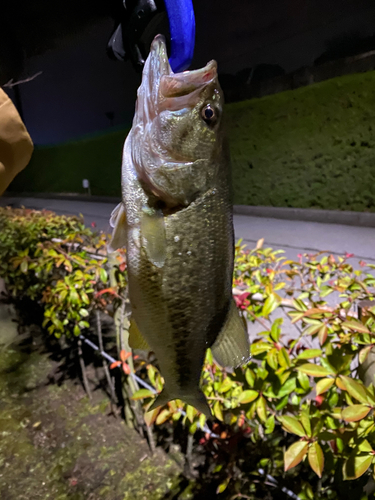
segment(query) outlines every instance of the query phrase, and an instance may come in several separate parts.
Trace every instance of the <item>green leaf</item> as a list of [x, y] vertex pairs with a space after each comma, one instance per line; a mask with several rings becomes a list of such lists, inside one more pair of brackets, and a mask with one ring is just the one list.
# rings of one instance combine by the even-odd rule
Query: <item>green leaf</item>
[[319, 349], [307, 349], [303, 351], [297, 356], [297, 359], [309, 359], [319, 357], [322, 355], [322, 351]]
[[256, 409], [259, 419], [263, 422], [265, 422], [267, 418], [267, 407], [265, 398], [262, 395], [258, 400]]
[[223, 416], [221, 404], [219, 401], [216, 401], [213, 407], [213, 412], [215, 416], [218, 420], [223, 421]]
[[[271, 338], [275, 341], [273, 342], [278, 342], [279, 340], [281, 331], [280, 330], [280, 324], [282, 323], [282, 319], [280, 318], [278, 320], [274, 320], [276, 321], [272, 324], [271, 331]], [[281, 319], [281, 321], [279, 320]]]
[[277, 370], [278, 366], [278, 352], [276, 348], [274, 348], [267, 352], [266, 358], [267, 362], [269, 365], [273, 370]]
[[359, 363], [362, 364], [366, 359], [371, 350], [375, 346], [371, 345], [362, 349], [359, 354]]
[[295, 377], [291, 377], [282, 385], [277, 394], [277, 397], [280, 398], [285, 397], [283, 396], [288, 395], [293, 392], [296, 388], [296, 381]]
[[265, 434], [270, 434], [274, 431], [275, 425], [275, 419], [274, 415], [270, 415], [272, 416], [268, 417], [265, 423]]
[[364, 474], [370, 466], [372, 462], [373, 456], [367, 453], [363, 453], [359, 454], [359, 450], [355, 450], [350, 456], [344, 463], [343, 468], [343, 472], [344, 480], [353, 480], [358, 478]]
[[164, 411], [159, 407], [153, 410], [149, 411], [146, 410], [146, 411], [144, 415], [144, 420], [147, 426], [150, 427], [155, 421], [158, 415], [161, 411]]
[[228, 376], [227, 378], [225, 378], [219, 387], [218, 390], [219, 393], [222, 394], [230, 390], [235, 384]]
[[279, 306], [280, 302], [277, 295], [276, 294], [273, 294], [269, 295], [264, 304], [261, 315], [267, 317], [271, 313]]
[[217, 487], [216, 494], [220, 494], [220, 493], [224, 492], [227, 487], [229, 483], [231, 478], [229, 477], [228, 477]]
[[318, 381], [316, 385], [316, 395], [320, 395], [329, 390], [334, 383], [336, 381], [332, 378], [325, 378], [323, 379]]
[[193, 406], [189, 405], [187, 405], [186, 411], [186, 415], [188, 419], [191, 423], [193, 423], [194, 417], [197, 413], [197, 411]]
[[327, 338], [328, 333], [328, 329], [326, 325], [323, 325], [320, 329], [318, 333], [318, 338], [321, 346], [324, 344]]
[[371, 409], [372, 408], [368, 406], [363, 404], [354, 404], [356, 405], [349, 406], [342, 411], [342, 418], [346, 421], [351, 422], [355, 422], [361, 420], [367, 416]]
[[358, 321], [354, 320], [349, 320], [351, 321], [345, 321], [341, 323], [341, 326], [351, 330], [356, 331], [362, 333], [371, 333], [369, 329], [362, 323]]
[[251, 354], [254, 356], [270, 350], [274, 347], [273, 346], [272, 344], [261, 341], [260, 341], [253, 343], [251, 346]]
[[308, 375], [315, 377], [324, 377], [330, 374], [331, 374], [331, 372], [325, 368], [321, 366], [310, 363], [307, 363], [297, 367], [297, 371], [298, 370]]
[[108, 279], [108, 275], [105, 269], [104, 268], [100, 268], [99, 274], [100, 272], [100, 278], [103, 283], [106, 283]]
[[310, 390], [310, 381], [308, 376], [304, 373], [300, 371], [297, 372], [297, 377], [298, 381], [302, 388], [306, 391]]
[[300, 463], [306, 455], [308, 448], [308, 442], [304, 441], [305, 440], [300, 440], [290, 446], [284, 455], [284, 470], [286, 471], [294, 467]]
[[319, 324], [314, 324], [303, 330], [303, 335], [313, 335], [319, 332], [322, 326], [322, 324], [320, 321]]
[[306, 437], [306, 433], [303, 427], [297, 418], [293, 416], [285, 415], [287, 416], [281, 416], [276, 418], [281, 422], [281, 423], [284, 429], [285, 430], [289, 432], [297, 435], [301, 437]]
[[249, 368], [247, 368], [245, 374], [246, 380], [250, 387], [253, 387], [255, 382], [255, 375], [253, 371]]
[[310, 418], [310, 414], [309, 407], [302, 409], [300, 415], [300, 419], [307, 436], [311, 438], [312, 432]]
[[156, 419], [156, 424], [159, 425], [167, 421], [172, 414], [169, 409], [163, 409], [158, 415]]
[[242, 392], [238, 398], [238, 402], [241, 404], [245, 404], [249, 403], [253, 401], [258, 397], [259, 393], [258, 391], [252, 390], [246, 390]]
[[307, 311], [308, 309], [307, 305], [301, 300], [297, 299], [294, 299], [293, 302], [293, 306], [294, 306], [296, 310], [301, 311]]
[[82, 308], [79, 310], [79, 314], [83, 317], [87, 317], [89, 314], [87, 310], [87, 309]]
[[353, 397], [362, 403], [366, 404], [370, 403], [364, 386], [358, 382], [349, 377], [341, 375], [340, 378], [344, 386], [346, 391]]
[[70, 301], [74, 304], [78, 303], [79, 299], [79, 297], [77, 291], [74, 289], [70, 289], [70, 295], [69, 293], [70, 299]]
[[199, 417], [198, 421], [199, 421], [200, 428], [203, 429], [206, 423], [207, 418], [206, 417], [204, 414], [201, 414]]
[[358, 449], [362, 452], [369, 452], [371, 453], [373, 451], [371, 446], [369, 442], [365, 439], [358, 445]]
[[153, 397], [155, 396], [154, 393], [147, 389], [142, 388], [132, 394], [131, 399], [136, 400], [140, 400], [146, 398]]
[[278, 359], [280, 366], [287, 368], [291, 366], [291, 364], [288, 352], [287, 351], [283, 346], [279, 351], [278, 354]]
[[26, 273], [27, 273], [28, 269], [28, 262], [27, 260], [23, 260], [21, 263], [20, 268], [21, 272]]
[[318, 476], [320, 478], [321, 478], [324, 466], [324, 455], [322, 450], [320, 446], [317, 442], [313, 442], [309, 448], [308, 453], [308, 460], [310, 465], [313, 470]]
[[79, 336], [80, 334], [80, 329], [78, 325], [76, 324], [74, 327], [73, 332], [75, 336]]

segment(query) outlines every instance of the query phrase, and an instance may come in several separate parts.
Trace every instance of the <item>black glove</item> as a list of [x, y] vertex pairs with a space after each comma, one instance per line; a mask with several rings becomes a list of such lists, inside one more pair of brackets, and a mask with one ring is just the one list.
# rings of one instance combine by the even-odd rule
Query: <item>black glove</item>
[[130, 59], [133, 65], [138, 72], [142, 71], [143, 66], [148, 54], [151, 43], [153, 39], [158, 33], [163, 33], [166, 37], [168, 45], [169, 41], [169, 26], [167, 14], [163, 0], [123, 0], [123, 4], [117, 26], [112, 34], [107, 46], [107, 52], [110, 58], [123, 61]]

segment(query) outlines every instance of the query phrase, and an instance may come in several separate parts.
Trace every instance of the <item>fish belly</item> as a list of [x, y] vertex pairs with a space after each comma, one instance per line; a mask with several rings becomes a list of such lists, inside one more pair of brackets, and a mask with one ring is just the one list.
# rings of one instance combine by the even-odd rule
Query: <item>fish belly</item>
[[[182, 399], [198, 386], [206, 350], [215, 340], [225, 320], [230, 303], [233, 267], [233, 229], [231, 208], [225, 192], [221, 193], [218, 189], [211, 189], [186, 208], [164, 218], [166, 246], [166, 258], [161, 268], [151, 262], [143, 245], [139, 227], [130, 227], [128, 233], [127, 250], [129, 285], [129, 296], [132, 307], [132, 316], [135, 320], [140, 331], [157, 357], [161, 371], [170, 395]], [[130, 198], [124, 196], [126, 211], [141, 210], [142, 200], [134, 201], [135, 190], [142, 197], [141, 192], [130, 188], [137, 185], [135, 173], [130, 170], [127, 177], [127, 188], [131, 193]], [[136, 213], [128, 213], [128, 220], [138, 221]]]

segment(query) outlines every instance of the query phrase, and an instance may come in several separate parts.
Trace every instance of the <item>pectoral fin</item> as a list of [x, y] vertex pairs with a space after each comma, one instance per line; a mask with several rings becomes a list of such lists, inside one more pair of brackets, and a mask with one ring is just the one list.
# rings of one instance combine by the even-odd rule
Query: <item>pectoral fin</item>
[[226, 321], [217, 339], [211, 348], [213, 357], [218, 364], [223, 367], [237, 367], [246, 363], [250, 358], [250, 348], [248, 334], [243, 320], [240, 316], [239, 312], [233, 299], [232, 301]]
[[144, 209], [141, 218], [141, 229], [142, 245], [145, 249], [149, 260], [156, 266], [160, 268], [163, 267], [166, 257], [166, 240], [164, 216], [161, 210], [148, 209]]
[[147, 351], [151, 350], [147, 342], [144, 338], [139, 329], [133, 317], [130, 321], [129, 334], [129, 346], [133, 349], [147, 350]]
[[119, 248], [126, 246], [126, 217], [124, 205], [121, 202], [113, 211], [111, 215], [110, 221], [110, 225], [114, 228], [112, 233], [112, 237], [110, 242], [108, 246], [108, 252], [113, 252]]

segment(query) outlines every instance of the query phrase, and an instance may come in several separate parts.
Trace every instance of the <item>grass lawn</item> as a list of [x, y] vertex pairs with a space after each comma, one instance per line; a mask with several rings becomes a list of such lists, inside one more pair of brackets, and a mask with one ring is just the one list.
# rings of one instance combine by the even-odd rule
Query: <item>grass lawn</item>
[[[340, 77], [306, 87], [261, 98], [226, 105], [226, 112], [232, 156], [235, 204], [239, 204], [351, 210], [360, 211], [375, 211], [375, 71]], [[31, 164], [14, 181], [9, 190], [35, 192], [82, 192], [82, 178], [89, 178], [93, 194], [115, 196], [120, 194], [120, 173], [122, 148], [127, 130], [118, 130], [107, 134], [54, 146], [36, 148]]]

